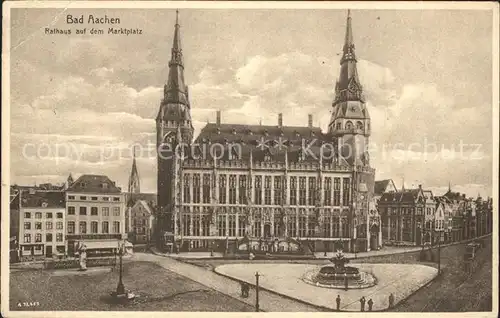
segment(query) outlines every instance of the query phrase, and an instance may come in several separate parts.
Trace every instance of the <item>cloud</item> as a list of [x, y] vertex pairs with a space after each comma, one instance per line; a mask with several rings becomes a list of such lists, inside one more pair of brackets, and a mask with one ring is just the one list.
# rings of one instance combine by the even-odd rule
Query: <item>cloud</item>
[[[162, 95], [162, 87], [148, 86], [138, 89], [118, 80], [120, 72], [110, 65], [92, 68], [88, 75], [40, 75], [44, 78], [58, 79], [34, 87], [37, 94], [33, 99], [15, 97], [12, 109], [12, 157], [19, 159], [13, 170], [16, 180], [26, 180], [39, 174], [65, 176], [71, 171], [83, 173], [94, 172], [108, 174], [124, 185], [130, 168], [130, 145], [137, 142], [147, 147], [155, 144], [155, 117]], [[485, 124], [483, 110], [472, 107], [457, 108], [453, 97], [445, 95], [436, 84], [422, 83], [401, 83], [391, 69], [367, 60], [359, 60], [358, 67], [372, 121], [372, 135], [370, 142], [374, 145], [391, 149], [384, 157], [377, 153], [372, 154], [372, 164], [377, 170], [377, 178], [397, 178], [404, 175], [405, 179], [434, 186], [445, 184], [454, 176], [456, 184], [491, 184], [491, 173], [485, 173], [491, 166], [490, 147], [486, 142], [478, 153], [482, 159], [468, 160], [456, 155], [460, 141], [469, 145], [466, 152], [470, 155], [473, 143], [478, 143], [491, 133], [491, 124]], [[276, 125], [278, 113], [283, 113], [285, 126], [307, 126], [307, 114], [313, 114], [315, 126], [319, 125], [325, 130], [329, 121], [334, 84], [339, 72], [338, 60], [311, 56], [298, 51], [273, 56], [257, 55], [249, 58], [240, 66], [217, 69], [206, 66], [200, 69], [195, 82], [189, 85], [195, 137], [208, 120], [214, 122], [216, 110], [222, 110], [222, 122]], [[20, 157], [23, 146], [27, 141], [42, 144], [71, 143], [77, 156], [67, 157], [54, 155], [35, 162]], [[156, 170], [154, 153], [142, 157], [141, 168], [142, 185], [149, 191], [154, 191]], [[425, 152], [421, 149], [426, 141], [450, 149], [446, 159], [422, 161]], [[20, 66], [22, 72], [40, 72], [35, 65], [27, 63]], [[409, 150], [411, 144], [421, 145], [418, 149]], [[402, 143], [402, 152], [392, 149]], [[468, 171], [456, 177], [456, 171]], [[103, 153], [107, 154], [105, 162], [101, 162]]]

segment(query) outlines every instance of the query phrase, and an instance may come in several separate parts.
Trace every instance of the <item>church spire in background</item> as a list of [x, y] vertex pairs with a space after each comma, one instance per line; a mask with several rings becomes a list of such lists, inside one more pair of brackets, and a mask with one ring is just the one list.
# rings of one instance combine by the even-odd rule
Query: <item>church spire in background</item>
[[131, 172], [129, 179], [128, 190], [129, 193], [140, 193], [140, 184], [138, 171], [136, 163], [136, 148], [134, 145], [133, 154], [133, 160]]

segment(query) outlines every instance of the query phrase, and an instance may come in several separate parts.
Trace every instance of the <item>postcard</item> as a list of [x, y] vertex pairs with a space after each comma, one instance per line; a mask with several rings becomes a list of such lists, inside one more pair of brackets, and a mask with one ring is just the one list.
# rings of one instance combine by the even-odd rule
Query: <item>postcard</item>
[[498, 312], [498, 230], [499, 16], [497, 3], [409, 2], [289, 2], [7, 1], [3, 7], [2, 154], [2, 316], [11, 317], [161, 316], [167, 313], [193, 317], [199, 312], [248, 316], [261, 312], [309, 315], [351, 315], [367, 312], [400, 316], [409, 313], [493, 317]]

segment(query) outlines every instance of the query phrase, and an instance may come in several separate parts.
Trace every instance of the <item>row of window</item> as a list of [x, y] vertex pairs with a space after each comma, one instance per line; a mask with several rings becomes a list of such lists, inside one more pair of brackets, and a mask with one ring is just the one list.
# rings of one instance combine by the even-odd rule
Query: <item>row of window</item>
[[[204, 207], [196, 206], [191, 207], [187, 206], [182, 207], [182, 212], [184, 216], [189, 215], [197, 215], [202, 214], [203, 217], [207, 217], [211, 212], [212, 208], [208, 206], [202, 206]], [[278, 215], [282, 212], [282, 208], [271, 208], [253, 207], [253, 218], [260, 218], [261, 215], [270, 214]], [[221, 215], [228, 214], [247, 214], [247, 208], [243, 207], [222, 206], [222, 207], [217, 208], [217, 213]], [[341, 213], [341, 208], [322, 208], [325, 217], [338, 217]], [[306, 215], [311, 213], [314, 209], [300, 208], [299, 207], [298, 211], [294, 209], [290, 209], [289, 215], [293, 215], [296, 211], [300, 215]], [[349, 208], [343, 208], [345, 214], [349, 213]]]
[[[35, 212], [34, 214], [34, 218], [37, 219], [42, 219], [43, 217], [43, 213], [41, 212]], [[27, 219], [31, 219], [32, 215], [32, 213], [30, 212], [25, 212], [24, 214], [24, 218]], [[54, 214], [53, 212], [46, 212], [45, 215], [46, 218], [53, 218]], [[63, 218], [63, 213], [61, 212], [57, 212], [56, 214], [56, 218]]]
[[[48, 230], [52, 230], [53, 228], [53, 222], [49, 221], [45, 222], [45, 229]], [[27, 230], [31, 230], [32, 228], [32, 222], [24, 222], [24, 229]], [[34, 229], [37, 230], [42, 230], [42, 222], [35, 222], [34, 225]], [[56, 229], [63, 229], [63, 222], [56, 222]]]
[[139, 235], [147, 234], [147, 230], [146, 229], [148, 228], [142, 227], [138, 227], [134, 228], [136, 234], [141, 234]]
[[[286, 178], [281, 176], [263, 176], [255, 176], [255, 183], [253, 191], [251, 191], [251, 179], [244, 175], [223, 175], [219, 176], [218, 192], [218, 198], [216, 198], [214, 189], [216, 185], [210, 174], [203, 174], [202, 184], [200, 181], [200, 174], [193, 174], [191, 183], [191, 174], [184, 174], [183, 199], [184, 203], [211, 203], [212, 198], [216, 199], [219, 204], [248, 204], [253, 195], [253, 203], [257, 205], [282, 205], [286, 200], [287, 194], [291, 205], [309, 206], [319, 204], [318, 186], [316, 177], [290, 177], [290, 189], [288, 190]], [[323, 192], [324, 196], [323, 200], [323, 204], [327, 206], [348, 206], [350, 198], [350, 178], [337, 178], [326, 177]], [[272, 189], [271, 185], [274, 189], [274, 196]], [[332, 178], [333, 180], [333, 190], [332, 187]]]
[[[245, 216], [227, 215], [218, 215], [217, 220], [217, 236], [236, 236], [243, 237], [245, 234], [245, 229], [247, 224]], [[210, 223], [208, 219], [198, 216], [200, 215], [193, 216], [192, 221], [190, 215], [185, 215], [182, 221], [177, 219], [177, 235], [181, 234], [187, 236], [209, 236]], [[292, 237], [311, 237], [315, 235], [315, 230], [317, 222], [316, 218], [311, 216], [309, 217], [301, 216], [297, 218], [295, 215], [288, 218], [287, 227], [288, 235]], [[340, 222], [340, 217], [325, 217], [321, 225], [323, 228], [323, 235], [326, 237], [347, 237], [349, 234], [349, 224], [346, 222]], [[273, 233], [265, 233], [263, 234], [278, 236], [283, 235], [285, 225], [281, 221], [280, 217], [275, 215]], [[263, 235], [262, 230], [266, 231], [265, 226], [259, 219], [253, 222], [253, 236], [260, 237]]]
[[[345, 129], [348, 130], [350, 130], [354, 128], [354, 123], [350, 121], [347, 121], [345, 125]], [[363, 129], [363, 124], [361, 121], [357, 121], [355, 125], [356, 129]], [[336, 128], [337, 130], [341, 130], [342, 128], [342, 123], [338, 122], [336, 124]]]
[[[79, 207], [79, 215], [87, 215], [88, 210], [86, 206], [83, 206]], [[109, 216], [109, 207], [102, 207], [101, 210], [101, 215], [104, 216]], [[91, 207], [90, 210], [90, 215], [95, 216], [99, 215], [98, 214], [98, 207]], [[76, 213], [76, 208], [73, 206], [69, 206], [68, 209], [68, 215], [75, 215]], [[120, 207], [113, 207], [113, 216], [120, 216]]]
[[[24, 233], [24, 243], [31, 243], [32, 241], [32, 236], [30, 233], [26, 233], [25, 235]], [[40, 233], [36, 233], [34, 237], [34, 242], [37, 243], [41, 243], [42, 241], [42, 234]], [[53, 241], [53, 237], [52, 233], [47, 233], [45, 238], [45, 242], [51, 242]], [[62, 242], [63, 240], [63, 233], [56, 233], [56, 242]]]
[[412, 223], [411, 219], [407, 218], [405, 218], [401, 220], [391, 220], [390, 223], [392, 228], [399, 228], [408, 229], [412, 228]]
[[132, 221], [132, 225], [135, 226], [148, 226], [149, 224], [149, 220], [147, 219], [133, 219]]
[[[415, 208], [410, 208], [403, 207], [401, 208], [384, 208], [385, 212], [391, 215], [395, 215], [399, 213], [399, 214], [404, 215], [412, 215], [415, 210]], [[422, 215], [424, 210], [424, 209], [420, 207], [416, 209], [416, 215]], [[432, 215], [434, 209], [430, 208], [426, 208], [426, 215]]]
[[[437, 230], [441, 230], [447, 227], [448, 223], [443, 220], [436, 220], [434, 224], [435, 229]], [[427, 221], [426, 223], [426, 227], [427, 229], [431, 229], [432, 225], [432, 223], [431, 221]]]
[[[79, 196], [78, 199], [84, 201], [89, 199], [92, 201], [101, 201], [99, 200], [106, 201], [110, 201], [111, 199], [110, 197], [100, 197], [100, 200], [99, 199], [99, 197], [95, 196], [88, 197], [86, 196]], [[112, 197], [112, 202], [113, 201], [118, 202], [120, 201], [120, 197]], [[69, 195], [68, 198], [68, 200], [76, 200], [76, 197], [73, 195]]]
[[[90, 223], [90, 234], [98, 234], [100, 233], [105, 234], [109, 234], [109, 222], [105, 221], [101, 222], [101, 232], [99, 232], [99, 222], [95, 221], [88, 222], [84, 221], [80, 221], [78, 224], [79, 226], [78, 228], [79, 232], [77, 233], [75, 232], [76, 228], [76, 222], [72, 221], [67, 221], [67, 234], [87, 234], [88, 226], [87, 228], [87, 223]], [[112, 224], [112, 234], [120, 234], [120, 222], [115, 220]]]

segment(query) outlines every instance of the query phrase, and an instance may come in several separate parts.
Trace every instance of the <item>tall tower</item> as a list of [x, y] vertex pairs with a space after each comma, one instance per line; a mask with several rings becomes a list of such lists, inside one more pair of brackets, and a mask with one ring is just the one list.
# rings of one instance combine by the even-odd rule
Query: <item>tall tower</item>
[[179, 144], [184, 143], [191, 144], [193, 136], [193, 129], [190, 111], [190, 106], [188, 89], [184, 79], [184, 67], [180, 33], [179, 16], [179, 12], [176, 10], [176, 18], [171, 56], [169, 64], [169, 72], [167, 82], [164, 86], [164, 93], [156, 120], [157, 142], [157, 185], [158, 207], [158, 233], [164, 231], [173, 232], [173, 220], [172, 216], [175, 208], [176, 186], [178, 183], [178, 174], [180, 162], [175, 155], [175, 150]]
[[140, 193], [140, 184], [138, 171], [136, 163], [136, 155], [135, 148], [134, 146], [133, 160], [131, 172], [129, 179], [128, 186], [128, 192], [132, 194], [136, 193]]
[[332, 105], [333, 109], [328, 132], [341, 148], [341, 153], [350, 164], [358, 166], [369, 166], [369, 158], [367, 150], [370, 133], [370, 120], [357, 70], [357, 61], [353, 39], [350, 10], [348, 10], [345, 38], [342, 57], [340, 61], [340, 75], [336, 83], [335, 90], [335, 97]]

